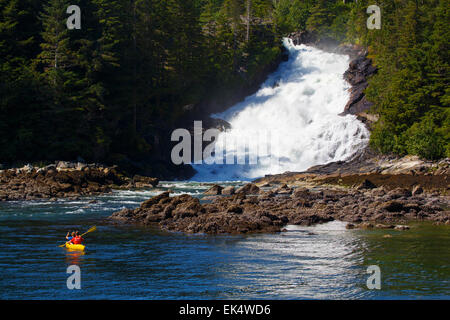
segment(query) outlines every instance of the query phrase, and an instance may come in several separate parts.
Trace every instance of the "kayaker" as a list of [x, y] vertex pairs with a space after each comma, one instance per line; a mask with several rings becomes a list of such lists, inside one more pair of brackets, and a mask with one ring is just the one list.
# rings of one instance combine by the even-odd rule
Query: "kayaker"
[[78, 231], [76, 231], [74, 239], [73, 237], [70, 242], [74, 244], [81, 244], [85, 241], [84, 240], [80, 235]]
[[66, 236], [66, 238], [69, 242], [74, 238], [76, 233], [74, 232], [70, 233], [70, 231], [69, 231]]

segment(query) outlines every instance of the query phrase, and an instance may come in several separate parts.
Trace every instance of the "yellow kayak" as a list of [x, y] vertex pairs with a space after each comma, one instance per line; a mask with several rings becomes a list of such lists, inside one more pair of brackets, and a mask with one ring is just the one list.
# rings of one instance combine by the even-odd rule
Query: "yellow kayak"
[[81, 244], [74, 244], [66, 243], [66, 245], [65, 245], [67, 249], [80, 251], [84, 251], [85, 250], [85, 246]]

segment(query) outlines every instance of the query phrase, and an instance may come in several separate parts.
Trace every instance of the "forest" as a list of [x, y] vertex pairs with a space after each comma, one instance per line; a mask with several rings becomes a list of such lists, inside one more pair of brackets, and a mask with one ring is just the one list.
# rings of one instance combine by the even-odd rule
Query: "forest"
[[[372, 112], [379, 115], [379, 121], [372, 126], [371, 146], [379, 152], [401, 155], [414, 154], [431, 160], [450, 156], [449, 75], [449, 0], [358, 0], [36, 0], [0, 0], [0, 163], [37, 162], [80, 159], [119, 165], [131, 170], [142, 170], [147, 174], [162, 175], [169, 171], [168, 134], [193, 116], [206, 111], [212, 97], [226, 104], [233, 91], [257, 85], [269, 66], [280, 59], [282, 52], [281, 39], [293, 31], [308, 30], [322, 37], [330, 37], [344, 43], [360, 44], [369, 48], [369, 55], [379, 70], [370, 80], [366, 95], [374, 104]], [[382, 25], [381, 30], [368, 30], [366, 8], [373, 3], [381, 7]], [[78, 5], [81, 9], [81, 29], [69, 30], [66, 25], [68, 5]]]

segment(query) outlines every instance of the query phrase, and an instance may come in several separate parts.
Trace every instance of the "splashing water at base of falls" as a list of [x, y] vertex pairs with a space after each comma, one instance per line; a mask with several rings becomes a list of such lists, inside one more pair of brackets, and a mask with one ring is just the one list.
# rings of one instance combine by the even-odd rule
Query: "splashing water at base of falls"
[[[290, 39], [284, 39], [284, 44], [289, 52], [289, 60], [281, 64], [276, 72], [270, 75], [258, 92], [224, 112], [212, 116], [228, 121], [232, 128], [219, 135], [215, 145], [224, 149], [224, 157], [235, 160], [229, 162], [235, 164], [211, 164], [193, 165], [197, 173], [191, 180], [195, 181], [226, 181], [252, 179], [269, 174], [275, 174], [290, 171], [301, 171], [315, 165], [347, 159], [360, 149], [367, 145], [369, 134], [365, 126], [352, 115], [339, 116], [349, 99], [349, 85], [342, 77], [349, 64], [349, 56], [329, 53], [303, 45], [295, 46]], [[229, 142], [237, 141], [239, 146], [244, 145], [244, 149]], [[237, 164], [239, 159], [245, 159], [244, 164]], [[257, 152], [257, 162], [249, 160], [256, 157]], [[252, 144], [258, 148], [249, 148]]]

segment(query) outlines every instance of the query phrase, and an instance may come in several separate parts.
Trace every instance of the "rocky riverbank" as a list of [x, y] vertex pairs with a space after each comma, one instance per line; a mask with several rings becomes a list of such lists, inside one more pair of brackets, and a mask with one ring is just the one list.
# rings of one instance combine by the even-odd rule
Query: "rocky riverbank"
[[450, 160], [449, 158], [438, 161], [430, 161], [422, 160], [416, 156], [407, 156], [400, 158], [393, 156], [380, 155], [366, 148], [349, 160], [334, 162], [324, 165], [314, 166], [303, 172], [287, 172], [282, 174], [272, 175], [268, 175], [255, 181], [257, 184], [273, 183], [277, 184], [282, 183], [305, 187], [326, 187], [350, 189], [356, 189], [365, 185], [369, 185], [375, 188], [382, 187], [387, 190], [391, 190], [397, 188], [404, 188], [412, 191], [415, 188], [420, 188], [431, 194], [437, 194], [448, 195], [449, 190], [450, 168]]
[[[410, 227], [404, 225], [411, 221], [431, 221], [437, 224], [450, 224], [450, 200], [448, 192], [449, 159], [436, 163], [428, 163], [415, 159], [405, 159], [395, 161], [391, 160], [389, 167], [378, 167], [382, 171], [376, 175], [358, 174], [347, 176], [334, 172], [323, 173], [332, 168], [332, 164], [311, 169], [306, 173], [290, 174], [271, 176], [258, 180], [258, 184], [248, 184], [238, 189], [216, 185], [206, 191], [202, 200], [188, 195], [170, 197], [169, 191], [145, 201], [138, 209], [127, 209], [114, 213], [110, 218], [115, 221], [148, 225], [155, 225], [166, 230], [193, 233], [222, 234], [281, 232], [286, 225], [310, 225], [337, 220], [348, 222], [347, 228], [373, 228], [406, 230]], [[383, 184], [373, 178], [384, 175]], [[420, 170], [425, 173], [413, 175], [411, 170]], [[415, 177], [423, 184], [413, 183], [411, 177]], [[350, 180], [353, 186], [343, 185]]]
[[120, 173], [116, 167], [109, 167], [97, 164], [74, 163], [61, 161], [44, 167], [35, 167], [28, 165], [21, 168], [16, 168], [0, 170], [0, 201], [32, 200], [66, 198], [76, 198], [80, 196], [88, 196], [97, 195], [110, 192], [114, 189], [128, 189], [154, 187], [159, 183], [158, 179], [140, 176], [128, 177]]

